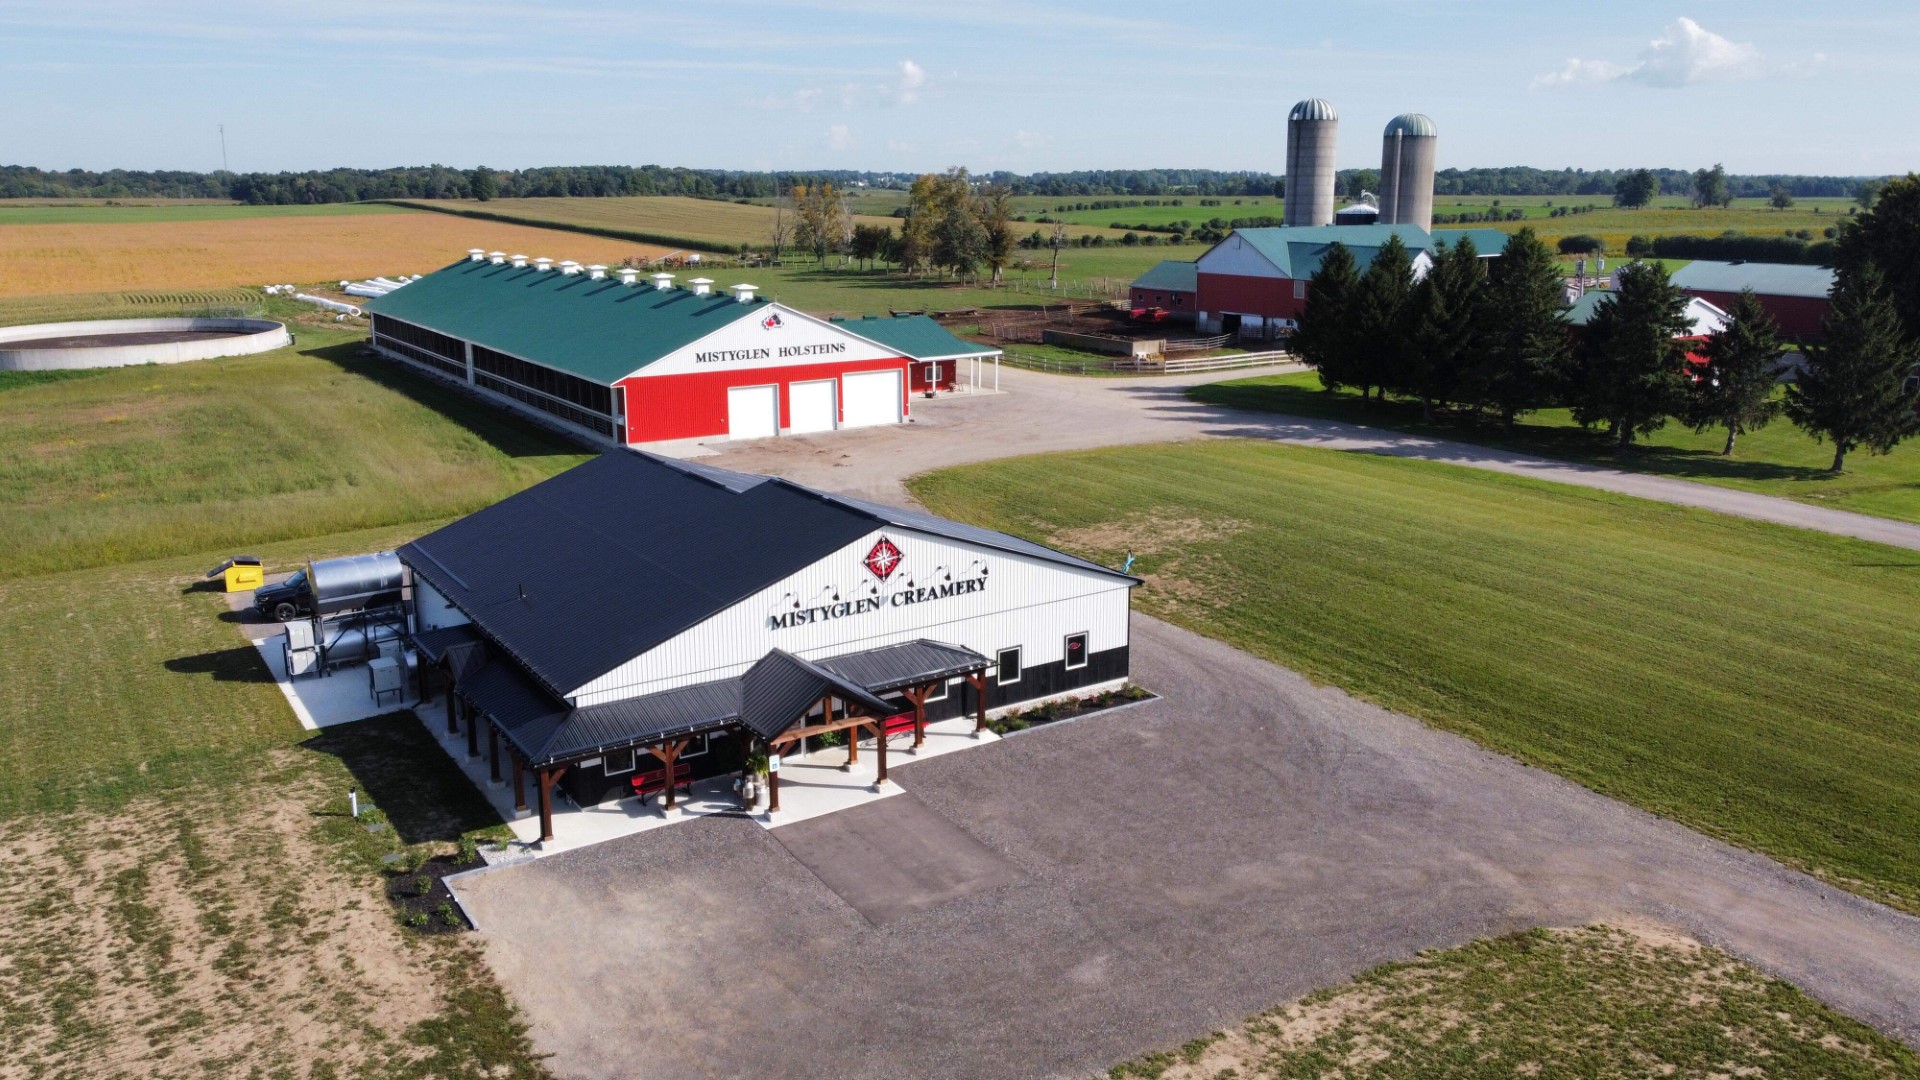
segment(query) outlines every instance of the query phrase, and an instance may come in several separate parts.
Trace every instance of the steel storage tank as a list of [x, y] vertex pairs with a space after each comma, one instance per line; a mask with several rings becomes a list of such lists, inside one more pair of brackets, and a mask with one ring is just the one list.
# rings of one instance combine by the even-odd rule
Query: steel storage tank
[[1288, 226], [1319, 226], [1333, 223], [1336, 197], [1336, 165], [1335, 160], [1338, 117], [1332, 104], [1323, 99], [1313, 98], [1296, 103], [1289, 113], [1283, 223]]
[[1425, 114], [1407, 113], [1394, 118], [1385, 129], [1381, 170], [1380, 223], [1418, 226], [1422, 231], [1431, 229], [1437, 140], [1437, 127]]
[[326, 615], [349, 610], [398, 604], [402, 598], [403, 574], [402, 565], [396, 554], [390, 551], [311, 562], [307, 569], [308, 586], [312, 592], [315, 614]]

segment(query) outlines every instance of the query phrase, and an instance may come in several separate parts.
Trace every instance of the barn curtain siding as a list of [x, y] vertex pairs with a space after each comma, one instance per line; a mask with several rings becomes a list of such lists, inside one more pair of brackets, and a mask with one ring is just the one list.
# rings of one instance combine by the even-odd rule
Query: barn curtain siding
[[422, 327], [386, 316], [374, 314], [371, 327], [375, 344], [411, 359], [452, 378], [465, 382], [467, 375], [463, 342], [459, 340]]
[[474, 384], [609, 438], [615, 438], [616, 422], [613, 416], [613, 388], [475, 345], [473, 349]]

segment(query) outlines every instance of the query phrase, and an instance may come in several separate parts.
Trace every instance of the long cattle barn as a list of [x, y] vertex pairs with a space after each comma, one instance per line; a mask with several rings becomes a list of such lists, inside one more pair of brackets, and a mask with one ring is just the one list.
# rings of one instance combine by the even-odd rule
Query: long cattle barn
[[[1004, 534], [815, 490], [787, 481], [616, 449], [402, 547], [397, 554], [411, 572], [413, 644], [448, 682], [448, 730], [463, 720], [473, 754], [484, 726], [493, 777], [510, 766], [518, 808], [537, 798], [542, 840], [552, 840], [555, 788], [583, 808], [632, 795], [637, 774], [697, 779], [735, 772], [755, 749], [784, 756], [821, 733], [862, 731], [911, 728], [917, 741], [931, 721], [972, 717], [977, 731], [991, 710], [1119, 687], [1128, 676], [1131, 575]], [[885, 738], [873, 747], [885, 783]]]
[[755, 438], [897, 423], [909, 419], [913, 395], [979, 389], [999, 351], [960, 340], [926, 316], [845, 320], [819, 319], [756, 295], [756, 287], [741, 283], [718, 295], [710, 279], [696, 278], [679, 288], [671, 274], [659, 273], [642, 282], [639, 271], [563, 263], [474, 250], [463, 260], [363, 304], [372, 321], [372, 347], [385, 356], [461, 385], [485, 400], [597, 442], [623, 446], [684, 439]]

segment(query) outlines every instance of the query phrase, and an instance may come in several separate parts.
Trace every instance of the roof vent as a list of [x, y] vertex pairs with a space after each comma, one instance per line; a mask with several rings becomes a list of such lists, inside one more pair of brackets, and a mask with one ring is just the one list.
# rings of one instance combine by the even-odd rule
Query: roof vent
[[468, 249], [468, 255], [469, 261], [479, 262], [486, 260], [486, 252], [482, 249]]
[[496, 265], [503, 264], [506, 257], [503, 252], [495, 251], [488, 253], [488, 258], [491, 263]]
[[639, 272], [636, 268], [622, 267], [616, 271], [620, 281], [624, 285], [632, 285], [636, 282]]
[[742, 303], [750, 303], [754, 300], [757, 286], [750, 284], [737, 284], [730, 287], [729, 291], [733, 294], [736, 301]]
[[571, 275], [575, 275], [581, 272], [582, 268], [578, 262], [573, 260], [567, 260], [560, 263], [560, 268], [563, 274]]
[[605, 278], [607, 267], [603, 264], [593, 264], [586, 267], [590, 280], [601, 280]]
[[663, 291], [673, 288], [674, 275], [662, 272], [650, 275], [656, 289]]
[[692, 293], [697, 296], [709, 295], [711, 291], [712, 279], [702, 277], [690, 279], [689, 283]]
[[523, 254], [513, 254], [510, 260], [512, 266], [516, 268], [525, 268], [528, 263], [528, 257]]
[[540, 271], [545, 271], [552, 268], [553, 260], [546, 257], [540, 257], [532, 260], [536, 269]]

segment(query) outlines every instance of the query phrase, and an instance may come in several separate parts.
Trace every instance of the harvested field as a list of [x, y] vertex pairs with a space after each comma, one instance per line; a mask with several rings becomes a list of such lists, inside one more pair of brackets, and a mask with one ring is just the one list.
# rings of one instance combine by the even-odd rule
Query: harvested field
[[259, 312], [263, 307], [264, 297], [256, 288], [231, 288], [57, 294], [0, 298], [0, 326], [100, 318], [164, 317], [213, 313]]
[[0, 297], [122, 289], [188, 290], [283, 282], [299, 283], [430, 271], [457, 259], [473, 246], [611, 264], [634, 256], [654, 257], [666, 251], [655, 246], [493, 222], [463, 220], [442, 214], [388, 212], [314, 217], [250, 217], [227, 220], [141, 222], [129, 224], [37, 224], [0, 228]]

